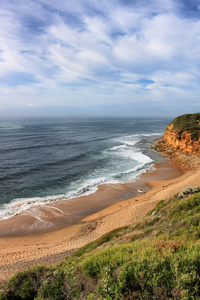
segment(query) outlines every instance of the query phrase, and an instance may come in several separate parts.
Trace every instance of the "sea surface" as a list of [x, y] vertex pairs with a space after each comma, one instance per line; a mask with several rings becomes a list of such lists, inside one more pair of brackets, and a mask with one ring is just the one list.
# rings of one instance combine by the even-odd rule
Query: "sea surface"
[[70, 201], [81, 195], [88, 195], [95, 192], [100, 185], [108, 183], [125, 183], [134, 181], [143, 173], [152, 167], [154, 163], [163, 160], [162, 156], [151, 149], [151, 145], [154, 139], [162, 137], [165, 129], [171, 120], [170, 118], [54, 118], [28, 118], [21, 119], [0, 119], [0, 220], [7, 219], [30, 208], [47, 203], [70, 199]]

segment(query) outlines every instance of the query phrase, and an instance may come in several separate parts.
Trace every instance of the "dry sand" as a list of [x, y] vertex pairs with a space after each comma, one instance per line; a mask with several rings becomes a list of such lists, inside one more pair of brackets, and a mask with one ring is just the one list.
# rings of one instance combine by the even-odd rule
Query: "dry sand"
[[[161, 200], [172, 196], [187, 187], [194, 187], [200, 185], [200, 170], [180, 170], [169, 162], [157, 164], [156, 171], [152, 170], [144, 174], [141, 178], [138, 184], [142, 186], [148, 186], [150, 189], [144, 194], [122, 201], [116, 203], [95, 213], [86, 216], [72, 225], [59, 230], [41, 234], [23, 236], [5, 237], [0, 238], [0, 281], [2, 282], [10, 278], [11, 275], [20, 270], [23, 270], [36, 264], [52, 265], [57, 263], [64, 259], [67, 255], [85, 244], [98, 238], [102, 235], [116, 228], [136, 222], [142, 219], [146, 214], [150, 210]], [[168, 174], [168, 179], [155, 179], [162, 178], [164, 173]]]

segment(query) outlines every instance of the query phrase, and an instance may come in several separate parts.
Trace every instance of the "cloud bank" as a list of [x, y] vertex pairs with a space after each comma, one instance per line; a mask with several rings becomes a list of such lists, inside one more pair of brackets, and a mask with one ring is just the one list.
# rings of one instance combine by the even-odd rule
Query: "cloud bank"
[[9, 1], [1, 0], [0, 9], [0, 111], [15, 107], [82, 107], [99, 106], [104, 107], [119, 106], [135, 107], [142, 110], [144, 105], [163, 108], [168, 107], [168, 110], [176, 111], [180, 105], [191, 110], [196, 110], [199, 104], [200, 84], [200, 2], [192, 0], [188, 1], [165, 0], [164, 3], [157, 0], [152, 1], [106, 0], [99, 1], [85, 0], [67, 1], [59, 0], [55, 1], [39, 0], [31, 1], [15, 0]]

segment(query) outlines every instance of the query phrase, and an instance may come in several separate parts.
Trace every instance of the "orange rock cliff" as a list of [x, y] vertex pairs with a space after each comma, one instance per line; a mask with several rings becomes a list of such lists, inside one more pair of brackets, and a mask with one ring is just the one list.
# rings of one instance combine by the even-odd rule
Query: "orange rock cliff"
[[166, 154], [172, 158], [175, 162], [184, 167], [187, 168], [189, 167], [196, 168], [200, 166], [200, 112], [195, 114], [187, 114], [180, 116], [176, 118], [169, 124], [165, 130], [164, 136], [157, 144], [155, 148], [160, 151]]
[[188, 153], [194, 155], [200, 155], [200, 137], [196, 138], [193, 138], [192, 134], [190, 132], [184, 131], [180, 133], [175, 129], [174, 131], [173, 128], [173, 123], [166, 128], [165, 133], [163, 139], [163, 141], [167, 143], [173, 147], [175, 149], [173, 150], [180, 151], [186, 153]]

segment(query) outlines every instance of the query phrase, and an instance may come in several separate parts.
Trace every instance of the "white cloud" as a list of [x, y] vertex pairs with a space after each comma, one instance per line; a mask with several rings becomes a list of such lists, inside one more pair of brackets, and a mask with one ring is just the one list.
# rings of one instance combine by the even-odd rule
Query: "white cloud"
[[[70, 105], [73, 100], [73, 105], [85, 105], [86, 100], [88, 105], [115, 103], [132, 103], [148, 101], [166, 103], [172, 98], [177, 102], [190, 100], [198, 102], [200, 72], [199, 68], [200, 56], [200, 21], [196, 18], [186, 18], [175, 1], [166, 1], [162, 3], [155, 1], [150, 2], [140, 1], [134, 6], [126, 6], [117, 1], [77, 1], [77, 5], [64, 1], [53, 1], [39, 0], [31, 3], [22, 1], [10, 3], [2, 2], [1, 6], [0, 23], [0, 84], [1, 88], [0, 101], [1, 106], [13, 105], [13, 96], [20, 105]], [[32, 82], [24, 79], [26, 74], [32, 75]], [[153, 80], [148, 84], [142, 84], [142, 79]], [[13, 80], [13, 76], [19, 76], [18, 80]]]

